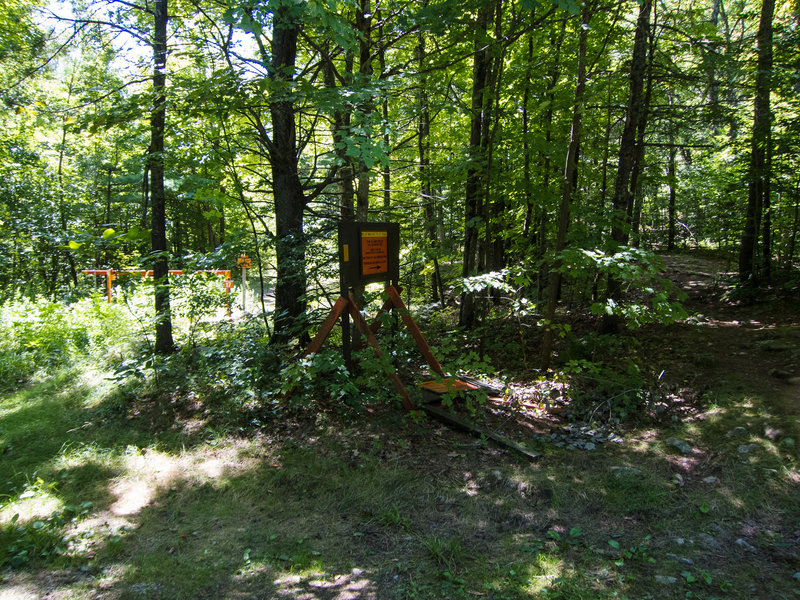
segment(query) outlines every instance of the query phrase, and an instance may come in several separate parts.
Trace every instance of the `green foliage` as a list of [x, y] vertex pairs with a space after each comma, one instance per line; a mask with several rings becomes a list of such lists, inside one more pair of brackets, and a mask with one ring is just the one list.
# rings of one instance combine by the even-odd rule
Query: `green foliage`
[[[15, 514], [8, 523], [0, 526], [0, 567], [20, 568], [31, 562], [50, 560], [65, 555], [69, 548], [70, 539], [64, 535], [64, 527], [88, 516], [93, 506], [92, 502], [83, 502], [79, 506], [67, 505], [55, 511], [45, 518], [37, 518], [25, 523], [20, 521], [19, 514]], [[54, 482], [48, 483], [39, 478], [16, 497], [5, 499], [0, 505], [23, 501], [43, 493], [51, 494], [56, 492], [58, 485]]]
[[123, 309], [116, 305], [109, 305], [99, 296], [68, 305], [46, 300], [7, 302], [0, 307], [0, 387], [13, 388], [39, 372], [45, 372], [68, 365], [77, 359], [91, 357], [101, 362], [113, 360], [120, 348], [124, 347], [132, 330], [131, 323], [125, 318]]
[[599, 249], [582, 249], [570, 246], [562, 254], [563, 260], [560, 269], [565, 275], [578, 280], [593, 280], [597, 278], [609, 277], [620, 283], [625, 293], [625, 300], [610, 298], [603, 302], [596, 302], [590, 307], [594, 315], [616, 315], [622, 318], [629, 326], [634, 327], [651, 322], [669, 323], [686, 318], [687, 314], [678, 300], [685, 299], [685, 294], [675, 289], [671, 281], [661, 276], [664, 267], [660, 258], [651, 251], [630, 247], [620, 247], [614, 252], [606, 252]]
[[573, 401], [568, 409], [572, 416], [592, 420], [622, 420], [641, 416], [644, 410], [661, 397], [659, 377], [649, 373], [640, 366], [637, 354], [637, 341], [632, 337], [603, 335], [591, 332], [581, 337], [571, 336], [564, 355], [563, 373], [571, 380], [571, 395]]
[[627, 548], [622, 547], [618, 541], [613, 539], [608, 540], [608, 545], [619, 552], [619, 558], [615, 561], [615, 565], [619, 567], [625, 565], [625, 561], [631, 561], [650, 564], [656, 563], [656, 559], [649, 554], [649, 549], [651, 536], [647, 535], [640, 543], [632, 545]]
[[280, 391], [284, 393], [294, 390], [291, 397], [291, 403], [307, 404], [331, 399], [354, 403], [358, 400], [359, 389], [352, 380], [340, 352], [328, 350], [291, 362], [282, 368], [280, 377], [281, 385]]

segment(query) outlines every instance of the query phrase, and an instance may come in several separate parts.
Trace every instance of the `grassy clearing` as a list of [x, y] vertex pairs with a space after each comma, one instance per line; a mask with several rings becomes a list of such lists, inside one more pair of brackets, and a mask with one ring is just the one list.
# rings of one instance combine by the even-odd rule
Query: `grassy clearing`
[[[626, 432], [626, 442], [588, 453], [545, 446], [539, 463], [529, 464], [432, 423], [416, 425], [388, 409], [350, 422], [331, 418], [286, 424], [280, 433], [254, 428], [245, 436], [206, 431], [192, 437], [171, 434], [155, 440], [144, 419], [122, 412], [105, 418], [92, 388], [71, 372], [2, 398], [0, 413], [5, 451], [0, 478], [5, 481], [0, 515], [5, 587], [22, 597], [90, 598], [240, 598], [245, 597], [504, 598], [786, 598], [797, 596], [798, 486], [797, 455], [763, 431], [778, 415], [765, 415], [764, 397], [723, 395], [695, 420], [660, 431], [642, 428]], [[691, 441], [693, 450], [688, 456], [672, 451], [664, 440], [678, 436]], [[16, 569], [8, 548], [27, 550], [27, 561]], [[745, 457], [737, 449], [744, 443], [758, 446]]]
[[[367, 404], [359, 409], [319, 403], [291, 412], [274, 413], [271, 392], [258, 389], [259, 366], [276, 359], [259, 345], [257, 329], [222, 327], [214, 340], [211, 329], [197, 328], [194, 345], [170, 362], [155, 366], [156, 386], [133, 377], [118, 382], [108, 379], [126, 360], [124, 352], [60, 370], [53, 366], [0, 396], [0, 598], [106, 599], [255, 598], [551, 598], [574, 599], [797, 598], [800, 594], [800, 477], [797, 445], [800, 440], [799, 388], [769, 375], [790, 363], [798, 328], [795, 324], [734, 326], [737, 315], [716, 314], [713, 319], [643, 333], [639, 351], [674, 376], [660, 402], [665, 408], [615, 430], [622, 442], [601, 444], [593, 451], [567, 450], [515, 425], [524, 415], [506, 412], [506, 433], [533, 447], [542, 457], [534, 464], [433, 422], [416, 423], [390, 404]], [[670, 441], [673, 437], [690, 445], [682, 451]]]

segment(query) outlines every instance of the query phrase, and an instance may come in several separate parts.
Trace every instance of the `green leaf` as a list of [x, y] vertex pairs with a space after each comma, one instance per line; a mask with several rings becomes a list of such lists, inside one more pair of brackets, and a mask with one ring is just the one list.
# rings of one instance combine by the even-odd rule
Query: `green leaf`
[[73, 240], [69, 240], [68, 245], [69, 249], [74, 251], [80, 249], [83, 244], [77, 242]]
[[608, 540], [608, 544], [613, 548], [618, 550], [620, 547], [620, 545], [618, 541], [611, 539], [612, 540]]
[[102, 236], [104, 239], [108, 239], [116, 234], [115, 230], [111, 228], [108, 228], [103, 231]]

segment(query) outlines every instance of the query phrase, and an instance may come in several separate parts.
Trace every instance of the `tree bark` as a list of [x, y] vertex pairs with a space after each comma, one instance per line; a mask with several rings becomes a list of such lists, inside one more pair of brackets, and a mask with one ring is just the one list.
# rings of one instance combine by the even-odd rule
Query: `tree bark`
[[299, 32], [299, 24], [290, 6], [282, 5], [275, 12], [271, 44], [272, 60], [269, 66], [269, 76], [277, 85], [269, 105], [272, 123], [272, 142], [269, 147], [275, 205], [276, 233], [276, 265], [277, 277], [275, 293], [275, 342], [286, 342], [296, 335], [303, 336], [305, 324], [301, 322], [306, 310], [306, 244], [303, 228], [306, 199], [298, 172], [296, 128], [294, 104], [290, 96], [297, 54], [297, 43]]
[[[628, 204], [629, 217], [633, 239], [632, 244], [638, 248], [640, 244], [641, 217], [643, 201], [641, 193], [640, 175], [644, 167], [644, 152], [645, 148], [644, 139], [649, 116], [649, 109], [652, 95], [653, 77], [653, 64], [656, 44], [655, 31], [651, 28], [648, 47], [648, 57], [646, 71], [646, 90], [637, 126], [636, 147], [631, 174], [630, 192], [633, 201]], [[656, 22], [656, 11], [654, 7], [652, 22]]]
[[[476, 21], [476, 35], [475, 33], [469, 145], [469, 165], [467, 171], [465, 189], [465, 213], [462, 276], [467, 277], [474, 275], [478, 265], [479, 223], [483, 210], [483, 183], [486, 137], [484, 127], [489, 92], [488, 74], [491, 64], [489, 49], [485, 42], [485, 36], [491, 12], [489, 7], [484, 6], [479, 9]], [[463, 292], [461, 298], [459, 325], [469, 328], [475, 325], [475, 300], [473, 292]]]
[[[417, 65], [421, 76], [418, 97], [418, 147], [420, 190], [421, 201], [425, 218], [425, 227], [429, 257], [433, 261], [434, 267], [430, 284], [431, 298], [433, 302], [441, 302], [444, 307], [444, 297], [440, 292], [442, 287], [438, 262], [438, 241], [436, 217], [429, 172], [430, 126], [430, 111], [427, 93], [427, 78], [425, 72], [427, 56], [424, 31], [419, 31], [417, 35]], [[422, 5], [427, 7], [427, 1]]]
[[771, 119], [770, 100], [772, 60], [773, 18], [775, 6], [775, 0], [763, 0], [757, 37], [758, 53], [754, 105], [754, 118], [749, 169], [748, 196], [745, 225], [742, 233], [739, 256], [739, 277], [742, 282], [757, 284], [760, 280], [760, 273], [756, 268], [758, 252], [758, 236], [761, 213], [769, 189], [768, 182], [770, 176], [767, 159], [767, 148], [770, 139]]
[[671, 252], [675, 250], [676, 227], [676, 160], [677, 148], [672, 146], [669, 150], [668, 173], [669, 196], [668, 205], [668, 221], [667, 244], [667, 251]]
[[[371, 28], [372, 18], [370, 0], [359, 0], [359, 7], [356, 12], [356, 28], [359, 34], [359, 80], [358, 85], [364, 85], [371, 81], [373, 74], [373, 70], [371, 58], [372, 46]], [[356, 221], [368, 221], [369, 211], [370, 172], [362, 156], [356, 164], [357, 174], [356, 197]], [[367, 125], [375, 108], [374, 101], [371, 96], [357, 107], [362, 124]], [[362, 301], [357, 296], [357, 301]]]
[[[582, 9], [578, 53], [578, 66], [569, 145], [563, 174], [557, 237], [555, 250], [558, 257], [565, 247], [570, 218], [570, 206], [573, 192], [576, 187], [576, 170], [580, 143], [586, 81], [586, 64], [587, 40], [591, 10], [587, 2]], [[545, 315], [545, 325], [541, 351], [541, 370], [548, 370], [552, 356], [555, 312], [562, 276], [560, 269], [560, 257], [551, 271], [548, 289], [548, 303]]]
[[630, 232], [629, 211], [632, 195], [630, 188], [637, 147], [636, 138], [643, 108], [643, 94], [647, 61], [650, 18], [652, 0], [644, 0], [640, 6], [634, 41], [630, 77], [630, 88], [625, 123], [620, 143], [619, 159], [612, 207], [613, 211], [611, 237], [614, 242], [620, 245], [628, 244]]
[[151, 140], [148, 159], [150, 177], [151, 219], [151, 240], [153, 256], [153, 272], [155, 284], [155, 352], [162, 355], [172, 353], [175, 348], [172, 333], [172, 326], [170, 306], [170, 290], [168, 278], [168, 249], [166, 233], [166, 195], [164, 185], [164, 135], [166, 115], [166, 76], [168, 4], [167, 0], [155, 0], [153, 7], [154, 22], [153, 43], [154, 66], [153, 81], [154, 102], [151, 117]]

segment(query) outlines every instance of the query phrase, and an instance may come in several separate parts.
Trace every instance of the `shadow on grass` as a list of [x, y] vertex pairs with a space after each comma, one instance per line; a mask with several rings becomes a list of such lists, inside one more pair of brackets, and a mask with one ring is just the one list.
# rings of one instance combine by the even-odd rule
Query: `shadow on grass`
[[[87, 389], [78, 388], [71, 395], [64, 380], [56, 387], [29, 388], [2, 418], [0, 426], [19, 462], [4, 474], [16, 480], [13, 495], [35, 475], [57, 483], [51, 494], [64, 506], [92, 502], [91, 513], [52, 529], [72, 536], [72, 549], [61, 557], [40, 557], [3, 577], [25, 597], [43, 597], [55, 591], [78, 598], [378, 598], [536, 598], [546, 589], [550, 598], [644, 597], [683, 598], [688, 590], [707, 597], [730, 585], [726, 598], [772, 598], [792, 592], [799, 540], [790, 537], [800, 526], [795, 504], [799, 481], [781, 473], [769, 443], [744, 456], [733, 441], [718, 445], [704, 435], [703, 422], [676, 425], [644, 441], [583, 453], [545, 447], [539, 464], [524, 463], [493, 448], [468, 444], [468, 438], [429, 422], [423, 426], [373, 415], [349, 429], [334, 422], [312, 424], [286, 440], [252, 429], [250, 439], [181, 429], [153, 432], [144, 416], [131, 414], [122, 396], [114, 396], [86, 408]], [[681, 434], [692, 436], [693, 454], [686, 456], [665, 452], [663, 438]], [[72, 573], [67, 582], [36, 575], [58, 569]], [[731, 410], [746, 400], [744, 396], [731, 397]], [[675, 473], [685, 478], [682, 486], [672, 482]], [[664, 589], [655, 576], [674, 582]], [[713, 474], [718, 483], [702, 482]], [[711, 427], [716, 413], [705, 418]]]

